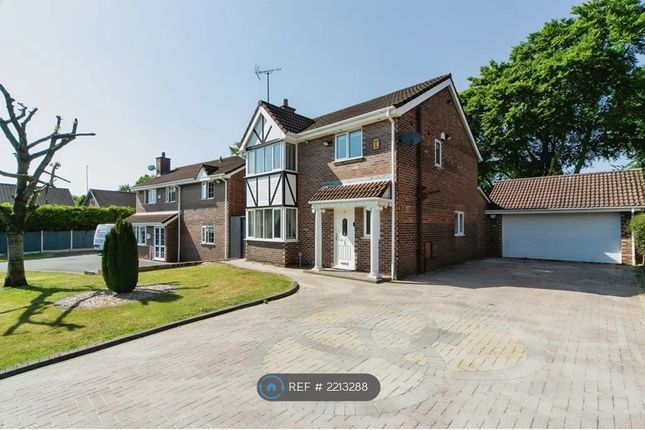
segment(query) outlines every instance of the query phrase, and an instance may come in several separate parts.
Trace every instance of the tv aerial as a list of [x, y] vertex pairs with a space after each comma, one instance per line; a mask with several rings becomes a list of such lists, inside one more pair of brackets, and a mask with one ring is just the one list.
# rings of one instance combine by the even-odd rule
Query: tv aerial
[[266, 69], [262, 70], [260, 68], [257, 64], [255, 67], [255, 73], [259, 81], [261, 81], [262, 80], [260, 75], [265, 73], [266, 77], [267, 87], [267, 102], [269, 102], [270, 88], [270, 75], [275, 72], [280, 71], [281, 71], [281, 68]]

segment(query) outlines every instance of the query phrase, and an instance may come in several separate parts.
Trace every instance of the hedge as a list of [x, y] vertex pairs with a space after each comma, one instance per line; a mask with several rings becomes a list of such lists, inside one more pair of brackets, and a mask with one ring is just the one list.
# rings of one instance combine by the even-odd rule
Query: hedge
[[[42, 231], [94, 230], [98, 224], [108, 224], [115, 223], [119, 217], [125, 218], [131, 215], [135, 212], [134, 208], [113, 206], [105, 208], [77, 207], [71, 206], [49, 205], [42, 205], [37, 208], [34, 214], [29, 217], [27, 222], [26, 231]], [[12, 207], [10, 204], [2, 204], [0, 209], [10, 212]], [[6, 227], [0, 220], [0, 231], [5, 231]]]

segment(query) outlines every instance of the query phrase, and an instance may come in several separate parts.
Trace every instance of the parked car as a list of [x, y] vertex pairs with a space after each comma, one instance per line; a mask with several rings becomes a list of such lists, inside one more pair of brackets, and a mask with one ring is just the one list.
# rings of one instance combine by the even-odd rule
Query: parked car
[[99, 224], [96, 228], [93, 241], [93, 245], [95, 250], [102, 252], [104, 247], [105, 239], [106, 236], [114, 226], [114, 224]]

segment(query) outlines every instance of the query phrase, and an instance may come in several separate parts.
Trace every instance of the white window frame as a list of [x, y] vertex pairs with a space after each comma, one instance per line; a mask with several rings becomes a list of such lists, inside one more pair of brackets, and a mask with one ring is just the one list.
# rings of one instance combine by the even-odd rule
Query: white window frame
[[[246, 240], [273, 242], [298, 242], [298, 209], [294, 207], [264, 207], [266, 208], [248, 209], [246, 211], [246, 220], [247, 224], [246, 229]], [[257, 237], [256, 235], [258, 231], [257, 224], [258, 213], [261, 213], [261, 219], [264, 220], [264, 213], [265, 209], [271, 211], [271, 221], [268, 227], [270, 228], [271, 233], [271, 237]], [[295, 222], [296, 238], [286, 239], [286, 211], [289, 209], [295, 210]], [[274, 237], [274, 219], [276, 211], [280, 212], [280, 237]], [[254, 225], [252, 229], [253, 231], [253, 235], [248, 234], [251, 230], [249, 226], [251, 222], [251, 218], [253, 218]], [[267, 225], [263, 225], [263, 231], [267, 231]]]
[[[438, 167], [442, 168], [443, 166], [442, 140], [436, 139], [435, 138], [434, 149], [435, 166]], [[437, 161], [437, 147], [439, 150], [438, 154], [439, 156]]]
[[[215, 235], [214, 226], [212, 225], [204, 225], [202, 226], [201, 227], [201, 244], [204, 245], [214, 245], [215, 241]], [[209, 235], [212, 236], [212, 240], [209, 240]]]
[[[334, 161], [343, 161], [350, 160], [359, 159], [363, 157], [363, 128], [351, 130], [343, 133], [339, 133], [334, 136]], [[359, 131], [360, 133], [360, 143], [361, 141], [360, 150], [360, 154], [357, 156], [350, 157], [350, 143], [349, 134]], [[338, 137], [343, 135], [346, 137], [345, 142], [345, 149], [346, 157], [340, 158], [337, 157], [338, 151], [337, 152], [338, 142]]]
[[[203, 181], [201, 185], [201, 200], [210, 200], [214, 199], [215, 195], [215, 185], [214, 181]], [[209, 196], [210, 187], [212, 184], [212, 196]]]
[[[167, 187], [166, 188], [166, 203], [172, 203], [176, 202], [177, 188], [176, 186], [169, 186]], [[172, 194], [172, 201], [170, 198]]]
[[[147, 243], [147, 231], [146, 226], [139, 225], [135, 225], [134, 227], [133, 225], [134, 232], [138, 246], [145, 246]], [[141, 233], [143, 233], [143, 236], [141, 236]], [[141, 238], [143, 238], [143, 241], [141, 241]]]
[[368, 226], [369, 226], [371, 231], [371, 213], [368, 216], [368, 211], [375, 210], [380, 210], [377, 208], [367, 207], [363, 207], [363, 236], [361, 236], [365, 239], [370, 239], [371, 237], [371, 232], [370, 230], [370, 234], [367, 233], [367, 230]]
[[457, 237], [461, 237], [465, 236], [465, 215], [463, 211], [455, 211], [455, 236]]
[[[146, 189], [148, 190], [144, 190], [144, 204], [149, 205], [156, 204], [157, 202], [157, 190], [155, 189]], [[150, 196], [154, 197], [152, 198], [154, 199], [150, 199]]]
[[[246, 176], [250, 177], [270, 174], [276, 172], [284, 171], [297, 172], [298, 154], [297, 145], [293, 144], [289, 144], [283, 140], [277, 140], [273, 142], [259, 145], [259, 148], [254, 147], [246, 149], [247, 155], [246, 172]], [[268, 148], [272, 155], [272, 169], [260, 172], [255, 168], [258, 158], [257, 149], [262, 149], [264, 154]], [[293, 145], [295, 153], [295, 169], [286, 169], [286, 149], [287, 145]], [[280, 156], [277, 158], [275, 156], [275, 147], [280, 145]], [[280, 167], [276, 167], [276, 158], [279, 159]], [[251, 157], [253, 160], [253, 166], [251, 163]], [[265, 159], [263, 155], [262, 159]]]

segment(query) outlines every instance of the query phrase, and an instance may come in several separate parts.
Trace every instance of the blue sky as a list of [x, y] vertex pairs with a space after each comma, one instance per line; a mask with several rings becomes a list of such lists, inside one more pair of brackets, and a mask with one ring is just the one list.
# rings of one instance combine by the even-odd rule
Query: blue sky
[[[228, 145], [239, 140], [259, 98], [265, 98], [265, 82], [259, 82], [253, 72], [255, 65], [283, 68], [271, 80], [271, 102], [280, 103], [284, 97], [304, 115], [315, 116], [446, 73], [452, 73], [459, 91], [468, 86], [467, 76], [477, 75], [480, 66], [492, 59], [506, 59], [510, 48], [551, 18], [567, 16], [574, 1], [561, 0], [523, 1], [152, 1], [137, 0], [75, 1], [0, 0], [0, 80], [20, 101], [41, 108], [30, 135], [48, 134], [56, 114], [61, 113], [69, 126], [76, 115], [82, 131], [95, 131], [98, 136], [76, 141], [59, 153], [60, 174], [71, 180], [73, 193], [85, 192], [85, 164], [90, 165], [90, 187], [112, 189], [123, 183], [133, 183], [161, 151], [165, 151], [175, 166], [228, 155]], [[14, 169], [14, 163], [8, 144], [0, 139], [0, 169]], [[595, 168], [609, 168], [605, 162]]]

